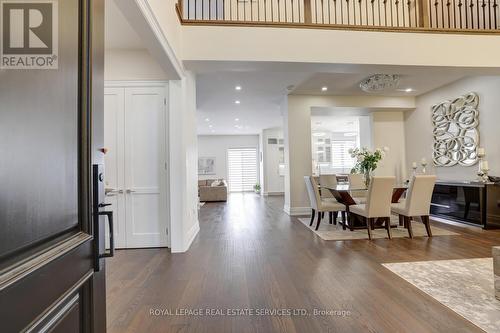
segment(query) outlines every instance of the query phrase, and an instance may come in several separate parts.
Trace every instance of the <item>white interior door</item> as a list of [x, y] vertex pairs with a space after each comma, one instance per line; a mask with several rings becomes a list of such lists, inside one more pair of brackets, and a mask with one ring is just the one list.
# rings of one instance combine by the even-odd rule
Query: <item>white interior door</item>
[[165, 89], [161, 87], [145, 87], [143, 88], [125, 88], [125, 95], [125, 189], [126, 211], [125, 215], [126, 225], [126, 239], [127, 247], [156, 247], [167, 246], [166, 186], [166, 122]]
[[[124, 88], [106, 88], [104, 96], [104, 124], [105, 128], [104, 135], [104, 142], [105, 146], [108, 150], [105, 156], [105, 190], [106, 192], [105, 203], [112, 204], [105, 209], [114, 211], [114, 226], [115, 248], [126, 248], [125, 211], [124, 178], [124, 136], [125, 138], [124, 129]], [[109, 248], [109, 229], [106, 223], [106, 247]]]

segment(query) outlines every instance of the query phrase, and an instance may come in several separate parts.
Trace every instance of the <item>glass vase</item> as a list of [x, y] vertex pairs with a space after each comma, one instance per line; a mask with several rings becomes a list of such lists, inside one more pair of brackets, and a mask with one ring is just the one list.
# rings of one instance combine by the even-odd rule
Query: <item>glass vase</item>
[[372, 174], [372, 171], [369, 169], [365, 169], [364, 173], [365, 183], [366, 188], [369, 188], [370, 183]]

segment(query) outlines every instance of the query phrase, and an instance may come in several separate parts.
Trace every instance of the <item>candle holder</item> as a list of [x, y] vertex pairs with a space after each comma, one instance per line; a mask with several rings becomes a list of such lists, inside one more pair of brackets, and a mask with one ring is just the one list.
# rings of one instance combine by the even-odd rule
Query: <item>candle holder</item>
[[422, 173], [425, 174], [426, 174], [426, 166], [429, 164], [426, 162], [421, 162], [422, 169]]
[[480, 170], [482, 171], [477, 172], [479, 173], [478, 174], [479, 181], [484, 182], [489, 182], [489, 178], [488, 173], [490, 169], [488, 168], [484, 168]]
[[416, 176], [418, 167], [416, 166], [414, 166], [412, 167], [413, 171], [412, 176]]

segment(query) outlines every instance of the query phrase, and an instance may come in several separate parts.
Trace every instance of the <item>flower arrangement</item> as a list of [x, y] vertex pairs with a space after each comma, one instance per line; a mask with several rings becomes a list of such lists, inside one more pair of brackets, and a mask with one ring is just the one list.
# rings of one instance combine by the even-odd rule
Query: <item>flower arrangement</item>
[[371, 174], [377, 167], [378, 162], [380, 162], [388, 151], [389, 151], [389, 147], [379, 148], [372, 152], [365, 147], [352, 149], [348, 151], [352, 158], [356, 158], [357, 162], [351, 171], [351, 173], [361, 173], [365, 175], [365, 181], [367, 187], [370, 181]]

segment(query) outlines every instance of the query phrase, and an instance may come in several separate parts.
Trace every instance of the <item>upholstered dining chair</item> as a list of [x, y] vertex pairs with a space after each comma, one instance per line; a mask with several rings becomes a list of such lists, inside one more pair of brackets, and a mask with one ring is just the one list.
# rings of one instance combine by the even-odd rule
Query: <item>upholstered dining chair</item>
[[[352, 188], [362, 189], [366, 187], [364, 176], [365, 175], [359, 174], [349, 174], [348, 177], [349, 187]], [[354, 190], [355, 191], [350, 191], [350, 194], [354, 201], [358, 204], [362, 204], [366, 203], [367, 190], [362, 190], [358, 191]]]
[[409, 237], [413, 239], [413, 233], [411, 223], [413, 217], [420, 217], [425, 226], [428, 237], [432, 237], [432, 233], [429, 218], [432, 195], [436, 180], [436, 175], [414, 175], [409, 186], [406, 198], [398, 203], [394, 203], [391, 208], [392, 212], [399, 215], [400, 225], [402, 221], [404, 226], [408, 231]]
[[[322, 187], [324, 186], [332, 188], [335, 188], [337, 185], [337, 179], [336, 175], [320, 175], [319, 179], [319, 183]], [[325, 188], [321, 190], [321, 198], [325, 199], [328, 198], [334, 198], [332, 192]]]
[[[315, 216], [317, 213], [317, 224], [315, 230], [318, 230], [322, 219], [325, 212], [329, 212], [330, 224], [335, 223], [336, 225], [336, 219], [338, 215], [338, 212], [345, 212], [345, 205], [339, 203], [333, 199], [322, 199], [319, 191], [319, 187], [314, 178], [310, 176], [304, 176], [305, 181], [307, 190], [311, 205], [312, 211], [311, 217], [310, 226], [312, 226], [314, 221]], [[345, 214], [342, 214], [343, 221], [345, 224]]]
[[372, 240], [372, 229], [376, 218], [377, 219], [383, 219], [385, 223], [385, 229], [387, 230], [388, 238], [392, 239], [390, 222], [391, 210], [391, 203], [394, 185], [395, 183], [395, 177], [373, 177], [370, 183], [367, 196], [366, 204], [353, 205], [349, 207], [350, 214], [354, 214], [364, 218], [366, 223], [369, 239]]

